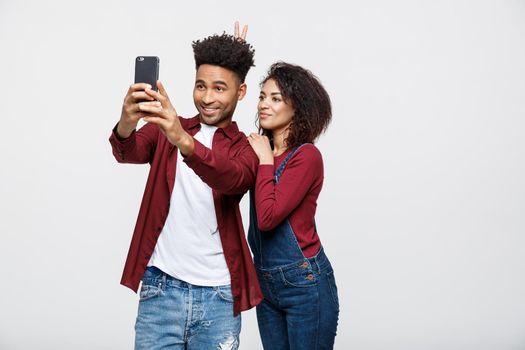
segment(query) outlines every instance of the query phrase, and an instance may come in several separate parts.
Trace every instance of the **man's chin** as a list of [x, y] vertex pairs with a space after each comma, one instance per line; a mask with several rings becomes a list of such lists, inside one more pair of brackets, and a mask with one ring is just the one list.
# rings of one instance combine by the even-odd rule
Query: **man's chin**
[[223, 127], [231, 122], [231, 118], [225, 117], [221, 115], [213, 116], [207, 116], [202, 113], [200, 113], [200, 121], [204, 124], [212, 126]]
[[202, 123], [209, 125], [214, 125], [216, 122], [220, 120], [220, 117], [216, 116], [206, 116], [201, 113], [200, 115], [200, 119]]

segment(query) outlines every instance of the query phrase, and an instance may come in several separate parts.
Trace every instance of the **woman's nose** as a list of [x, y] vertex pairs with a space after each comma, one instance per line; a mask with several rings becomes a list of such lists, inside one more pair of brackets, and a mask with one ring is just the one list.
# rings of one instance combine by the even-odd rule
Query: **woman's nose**
[[258, 106], [258, 110], [264, 110], [269, 108], [268, 106], [264, 100], [260, 100], [262, 101], [259, 101]]

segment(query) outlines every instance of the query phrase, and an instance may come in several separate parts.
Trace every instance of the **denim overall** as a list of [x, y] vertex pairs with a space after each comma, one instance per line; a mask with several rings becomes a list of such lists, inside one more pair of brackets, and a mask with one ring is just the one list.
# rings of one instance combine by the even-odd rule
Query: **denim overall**
[[[278, 350], [283, 349], [303, 350], [316, 349], [332, 349], [336, 333], [339, 311], [338, 294], [332, 267], [322, 247], [315, 256], [308, 258], [304, 256], [288, 219], [286, 219], [271, 231], [260, 231], [258, 227], [253, 189], [250, 193], [250, 221], [248, 240], [254, 256], [254, 262], [264, 299], [257, 307], [257, 320], [264, 349]], [[284, 159], [275, 172], [275, 185], [277, 185], [287, 163], [302, 145], [298, 146]]]

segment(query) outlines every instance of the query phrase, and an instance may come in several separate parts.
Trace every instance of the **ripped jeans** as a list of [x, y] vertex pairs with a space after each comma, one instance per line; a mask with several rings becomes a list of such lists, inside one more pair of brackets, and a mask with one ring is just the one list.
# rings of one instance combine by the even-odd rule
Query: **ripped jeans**
[[171, 349], [175, 350], [226, 349], [237, 350], [239, 345], [239, 335], [241, 327], [241, 315], [233, 317], [233, 299], [230, 286], [224, 286], [208, 287], [196, 286], [174, 278], [164, 273], [156, 267], [148, 267], [144, 275], [142, 282], [138, 312], [135, 327], [135, 350]]

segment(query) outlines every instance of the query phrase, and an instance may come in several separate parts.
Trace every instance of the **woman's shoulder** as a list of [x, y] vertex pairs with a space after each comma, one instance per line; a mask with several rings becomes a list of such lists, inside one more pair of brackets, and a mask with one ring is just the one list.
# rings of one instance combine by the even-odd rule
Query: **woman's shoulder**
[[296, 152], [297, 156], [301, 155], [304, 157], [306, 156], [316, 158], [321, 158], [322, 160], [322, 156], [320, 151], [315, 145], [310, 143], [306, 143], [306, 144], [301, 145]]
[[322, 165], [322, 155], [319, 149], [313, 144], [309, 143], [300, 146], [290, 160], [297, 162], [316, 165]]

